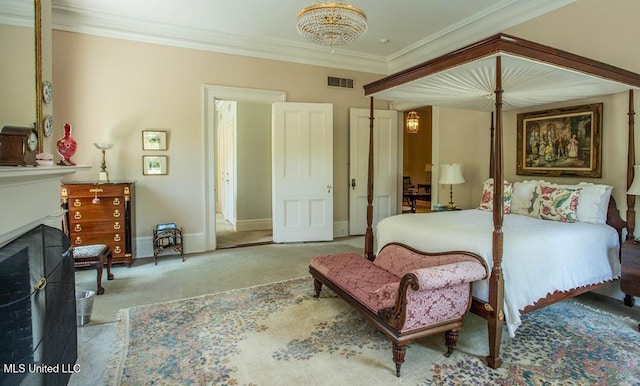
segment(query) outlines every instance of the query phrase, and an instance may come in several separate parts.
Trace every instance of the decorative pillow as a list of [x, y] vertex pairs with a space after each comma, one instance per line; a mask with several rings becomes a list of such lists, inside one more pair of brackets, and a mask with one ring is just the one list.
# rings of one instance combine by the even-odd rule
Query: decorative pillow
[[538, 212], [533, 210], [534, 196], [537, 202], [536, 188], [539, 182], [535, 180], [525, 180], [527, 181], [513, 183], [513, 189], [511, 205], [511, 213], [516, 214], [525, 215], [538, 218]]
[[[494, 191], [493, 178], [489, 178], [484, 182], [482, 195], [479, 209], [487, 211], [493, 211], [493, 193]], [[508, 182], [505, 179], [504, 183], [503, 198], [504, 208], [503, 210], [505, 214], [509, 214], [511, 211], [512, 194], [513, 190], [513, 184]]]
[[541, 219], [558, 221], [563, 222], [575, 222], [577, 218], [577, 214], [578, 200], [582, 189], [569, 189], [561, 187], [555, 187], [544, 185], [540, 185], [539, 212], [539, 216]]
[[[582, 182], [578, 184], [555, 184], [544, 181], [540, 181], [534, 195], [540, 195], [540, 187], [544, 186], [571, 189], [581, 189], [577, 209], [577, 216], [576, 221], [588, 223], [606, 223], [607, 212], [609, 200], [611, 195], [612, 187], [608, 185], [597, 184]], [[533, 210], [539, 214], [538, 200], [534, 204]]]

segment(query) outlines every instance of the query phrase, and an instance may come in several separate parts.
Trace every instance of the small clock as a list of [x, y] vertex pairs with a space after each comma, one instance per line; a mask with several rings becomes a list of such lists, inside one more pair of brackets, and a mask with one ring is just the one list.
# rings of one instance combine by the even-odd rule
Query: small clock
[[44, 135], [48, 137], [52, 135], [53, 131], [53, 118], [51, 115], [47, 115], [44, 117], [43, 128]]
[[4, 126], [0, 134], [0, 165], [7, 166], [19, 166], [36, 165], [35, 153], [38, 145], [38, 138], [34, 129], [27, 127]]
[[44, 102], [48, 104], [52, 102], [53, 94], [53, 90], [52, 83], [49, 81], [45, 81], [43, 84], [43, 98]]

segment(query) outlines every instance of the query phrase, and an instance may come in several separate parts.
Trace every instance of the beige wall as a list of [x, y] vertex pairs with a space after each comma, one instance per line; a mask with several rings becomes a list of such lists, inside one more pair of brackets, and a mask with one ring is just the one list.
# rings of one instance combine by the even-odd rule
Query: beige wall
[[270, 220], [272, 215], [271, 209], [272, 205], [271, 185], [271, 105], [265, 104], [245, 102], [238, 102], [237, 109], [237, 168], [238, 172], [237, 191], [238, 198], [237, 203], [237, 217], [240, 229], [244, 220]]
[[[73, 125], [72, 135], [78, 143], [78, 151], [72, 159], [79, 164], [94, 165], [92, 171], [73, 174], [72, 180], [96, 180], [100, 162], [100, 152], [92, 146], [92, 142], [110, 142], [116, 144], [107, 154], [108, 169], [113, 180], [137, 180], [137, 238], [149, 237], [154, 224], [173, 220], [184, 227], [186, 233], [195, 237], [203, 233], [204, 188], [203, 113], [202, 88], [203, 84], [283, 91], [287, 92], [287, 101], [332, 103], [334, 107], [334, 219], [339, 222], [348, 220], [348, 109], [352, 107], [367, 108], [369, 103], [362, 90], [362, 85], [378, 79], [379, 75], [236, 56], [64, 32], [53, 31], [54, 100], [55, 137], [62, 136], [62, 125], [67, 122]], [[165, 176], [143, 176], [141, 155], [155, 153], [141, 150], [141, 129], [166, 129], [169, 133], [169, 149], [161, 154], [169, 155], [169, 174]], [[355, 88], [351, 90], [325, 87], [328, 75], [355, 78]], [[387, 108], [387, 102], [377, 101], [376, 108]]]

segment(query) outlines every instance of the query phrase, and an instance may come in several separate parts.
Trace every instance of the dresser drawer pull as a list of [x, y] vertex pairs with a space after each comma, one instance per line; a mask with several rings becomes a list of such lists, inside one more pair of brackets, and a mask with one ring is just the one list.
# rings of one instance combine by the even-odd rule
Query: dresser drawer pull
[[83, 242], [81, 238], [81, 236], [80, 238], [79, 236], [75, 238], [74, 242], [76, 245], [80, 245], [84, 243]]
[[122, 252], [122, 250], [120, 246], [116, 246], [114, 249], [114, 252], [118, 254]]
[[82, 228], [80, 224], [75, 224], [74, 229], [74, 231], [79, 232], [83, 231], [82, 230]]
[[116, 218], [121, 216], [121, 214], [119, 210], [117, 208], [115, 211], [114, 209], [113, 216], [113, 217], [117, 217]]
[[80, 212], [75, 212], [74, 215], [74, 219], [77, 219], [78, 220], [82, 218], [82, 216]]
[[117, 196], [115, 199], [114, 197], [113, 204], [114, 205], [118, 205], [120, 204], [120, 200]]
[[115, 222], [113, 226], [114, 231], [115, 230], [117, 230], [121, 229], [121, 226], [119, 222]]
[[117, 242], [121, 241], [121, 236], [118, 234], [116, 234], [113, 239], [116, 243]]
[[73, 205], [76, 207], [80, 207], [82, 204], [81, 200], [79, 199], [74, 199], [74, 201]]

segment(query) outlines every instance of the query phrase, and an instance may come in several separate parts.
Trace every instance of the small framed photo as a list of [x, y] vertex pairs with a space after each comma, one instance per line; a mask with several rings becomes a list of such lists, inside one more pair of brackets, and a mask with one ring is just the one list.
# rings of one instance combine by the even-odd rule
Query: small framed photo
[[143, 150], [167, 150], [167, 131], [147, 130], [142, 130], [142, 138]]
[[143, 175], [168, 175], [167, 168], [167, 156], [143, 156]]

